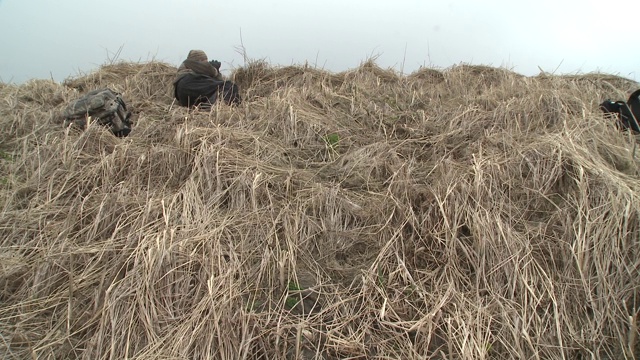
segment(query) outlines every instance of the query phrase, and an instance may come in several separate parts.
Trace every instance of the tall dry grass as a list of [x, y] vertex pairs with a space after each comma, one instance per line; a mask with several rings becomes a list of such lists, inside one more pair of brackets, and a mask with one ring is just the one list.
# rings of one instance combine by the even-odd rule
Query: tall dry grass
[[[638, 359], [637, 322], [640, 307], [639, 164], [633, 136], [618, 131], [597, 109], [603, 98], [621, 99], [637, 83], [606, 75], [525, 77], [503, 69], [464, 65], [444, 70], [422, 69], [406, 77], [367, 62], [358, 68], [338, 74], [302, 66], [277, 68], [256, 61], [233, 72], [246, 101], [237, 109], [220, 105], [208, 112], [189, 111], [172, 103], [171, 83], [176, 67], [156, 62], [145, 64], [114, 64], [61, 84], [37, 79], [21, 85], [0, 84], [0, 207], [0, 357], [8, 359], [282, 359], [305, 358], [500, 359]], [[80, 133], [61, 129], [60, 113], [67, 102], [92, 89], [106, 86], [122, 93], [137, 116], [132, 136], [120, 140], [97, 126]]]

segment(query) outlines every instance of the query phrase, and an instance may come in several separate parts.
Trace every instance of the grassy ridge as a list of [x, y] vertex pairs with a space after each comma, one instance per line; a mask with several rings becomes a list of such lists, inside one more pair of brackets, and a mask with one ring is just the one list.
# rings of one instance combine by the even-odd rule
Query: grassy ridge
[[[0, 84], [0, 151], [0, 355], [4, 358], [166, 359], [303, 358], [593, 358], [614, 359], [640, 357], [636, 323], [640, 306], [639, 170], [634, 137], [620, 132], [597, 109], [603, 98], [622, 99], [637, 83], [604, 74], [525, 77], [504, 69], [464, 65], [440, 71], [426, 68], [404, 77], [370, 63], [340, 74], [302, 66], [275, 68], [257, 61], [233, 72], [245, 100], [237, 109], [221, 105], [209, 112], [188, 111], [173, 104], [171, 83], [176, 67], [156, 62], [144, 64], [117, 63], [60, 84], [40, 79], [18, 85]], [[61, 129], [60, 113], [67, 102], [98, 86], [120, 91], [137, 116], [132, 136], [120, 140], [97, 126], [81, 133]]]

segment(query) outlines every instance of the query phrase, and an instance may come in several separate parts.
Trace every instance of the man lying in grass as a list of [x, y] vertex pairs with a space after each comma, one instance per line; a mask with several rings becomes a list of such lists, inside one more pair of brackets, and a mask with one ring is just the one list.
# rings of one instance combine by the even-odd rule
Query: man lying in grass
[[214, 103], [221, 94], [226, 104], [239, 104], [241, 100], [236, 85], [229, 81], [225, 81], [220, 73], [220, 69], [221, 63], [216, 60], [209, 61], [205, 52], [201, 50], [191, 50], [188, 55], [178, 69], [174, 82], [174, 94], [180, 105], [189, 107], [201, 105], [208, 106]]

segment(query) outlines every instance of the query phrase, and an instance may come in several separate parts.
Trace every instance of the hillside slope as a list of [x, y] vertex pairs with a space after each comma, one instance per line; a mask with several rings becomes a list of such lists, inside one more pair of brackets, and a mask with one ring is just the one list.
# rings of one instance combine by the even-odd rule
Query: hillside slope
[[[1, 159], [0, 166], [0, 357], [8, 359], [38, 358], [81, 359], [390, 358], [521, 359], [593, 358], [612, 359], [640, 357], [636, 323], [640, 307], [639, 164], [634, 137], [617, 130], [597, 109], [604, 98], [623, 99], [638, 84], [611, 75], [525, 77], [503, 69], [463, 65], [440, 71], [426, 68], [404, 77], [370, 63], [338, 75], [303, 66], [277, 68], [257, 62], [233, 72], [245, 101], [237, 108], [220, 105], [211, 111], [189, 111], [172, 103], [171, 83], [176, 67], [156, 62], [144, 64], [113, 64], [61, 84], [37, 79], [22, 85], [0, 84]], [[131, 136], [120, 140], [97, 126], [80, 133], [62, 129], [59, 115], [67, 102], [99, 86], [121, 91], [137, 117]]]

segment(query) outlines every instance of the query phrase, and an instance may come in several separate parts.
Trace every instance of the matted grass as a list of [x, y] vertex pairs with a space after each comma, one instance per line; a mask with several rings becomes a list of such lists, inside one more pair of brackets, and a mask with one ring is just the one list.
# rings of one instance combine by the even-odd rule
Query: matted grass
[[[637, 83], [604, 74], [525, 77], [504, 69], [464, 65], [442, 70], [424, 69], [403, 77], [370, 61], [351, 71], [331, 73], [303, 66], [278, 68], [257, 61], [233, 72], [245, 100], [239, 108], [220, 105], [209, 111], [189, 111], [173, 104], [171, 83], [176, 67], [160, 63], [109, 65], [61, 84], [37, 79], [21, 85], [0, 84], [0, 207], [0, 357], [8, 359], [237, 359], [342, 358], [463, 359], [616, 359], [640, 357], [636, 323], [640, 309], [639, 164], [633, 136], [618, 131], [597, 109], [604, 98], [622, 99]], [[130, 136], [122, 140], [95, 126], [82, 133], [61, 129], [60, 114], [67, 102], [99, 86], [122, 92], [137, 121]]]

